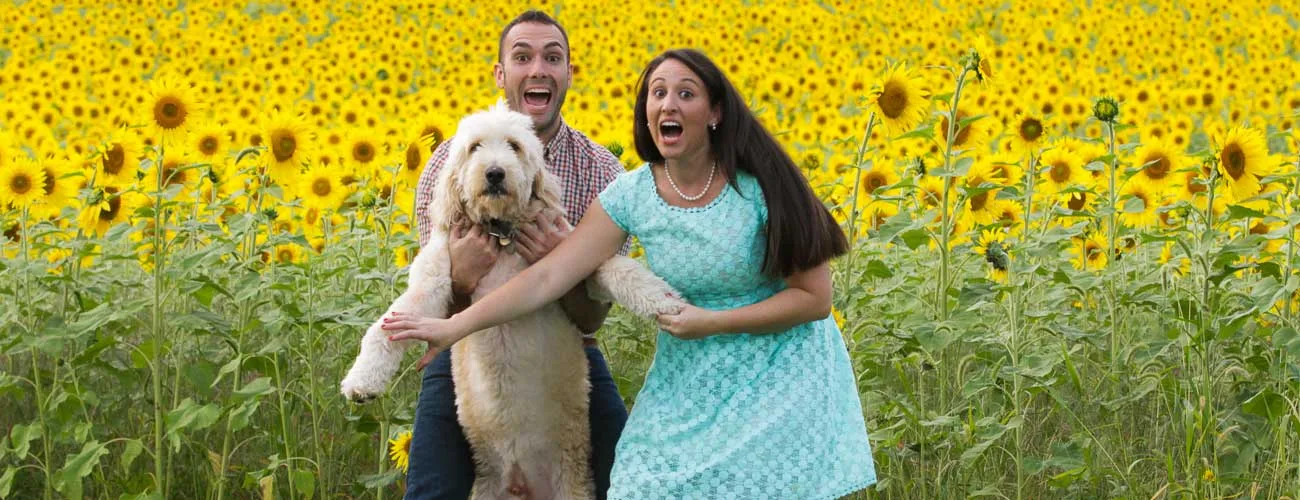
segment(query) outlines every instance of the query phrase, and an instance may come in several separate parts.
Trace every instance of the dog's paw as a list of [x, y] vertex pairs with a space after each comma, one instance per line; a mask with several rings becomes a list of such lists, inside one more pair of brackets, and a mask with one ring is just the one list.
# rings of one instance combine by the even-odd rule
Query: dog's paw
[[349, 400], [355, 403], [367, 403], [377, 398], [383, 394], [385, 388], [381, 385], [377, 387], [372, 384], [366, 384], [348, 377], [344, 379], [341, 384], [341, 393]]

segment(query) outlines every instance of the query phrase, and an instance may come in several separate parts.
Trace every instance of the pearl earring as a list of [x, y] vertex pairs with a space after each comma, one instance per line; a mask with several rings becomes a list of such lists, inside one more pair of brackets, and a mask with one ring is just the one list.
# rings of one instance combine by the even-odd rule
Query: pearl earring
[[709, 125], [710, 129], [716, 131], [717, 127], [717, 124], [715, 123], [710, 123]]

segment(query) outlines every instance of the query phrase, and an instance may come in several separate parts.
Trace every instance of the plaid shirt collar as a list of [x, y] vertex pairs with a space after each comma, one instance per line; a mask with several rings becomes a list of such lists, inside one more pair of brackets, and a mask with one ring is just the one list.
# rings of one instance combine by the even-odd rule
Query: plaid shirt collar
[[559, 116], [560, 125], [555, 136], [548, 142], [544, 145], [544, 160], [550, 165], [553, 159], [559, 156], [567, 153], [570, 149], [572, 130], [562, 116]]

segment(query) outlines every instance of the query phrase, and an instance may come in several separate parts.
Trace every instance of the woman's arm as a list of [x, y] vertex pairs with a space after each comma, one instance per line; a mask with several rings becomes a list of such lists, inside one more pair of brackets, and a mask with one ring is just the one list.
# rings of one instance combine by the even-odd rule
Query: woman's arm
[[677, 337], [686, 339], [701, 338], [716, 334], [747, 333], [751, 334], [783, 332], [797, 325], [822, 319], [830, 315], [831, 307], [832, 284], [829, 263], [823, 263], [817, 267], [792, 274], [787, 279], [787, 288], [764, 300], [751, 305], [728, 310], [714, 311], [688, 306], [681, 313], [674, 315], [661, 315], [659, 319], [660, 327]]
[[389, 340], [420, 339], [430, 343], [429, 353], [420, 362], [421, 367], [435, 355], [471, 333], [505, 323], [536, 310], [557, 299], [584, 279], [619, 250], [627, 237], [626, 233], [614, 223], [599, 202], [595, 200], [571, 235], [546, 256], [470, 307], [446, 320], [401, 315], [385, 318], [384, 329], [390, 332]]

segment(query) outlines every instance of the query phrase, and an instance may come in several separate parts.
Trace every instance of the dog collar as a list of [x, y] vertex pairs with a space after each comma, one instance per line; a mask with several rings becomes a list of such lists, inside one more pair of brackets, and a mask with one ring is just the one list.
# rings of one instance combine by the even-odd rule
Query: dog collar
[[509, 223], [496, 219], [488, 221], [484, 226], [489, 235], [497, 238], [499, 245], [503, 247], [507, 246], [512, 242], [515, 235], [514, 227]]

